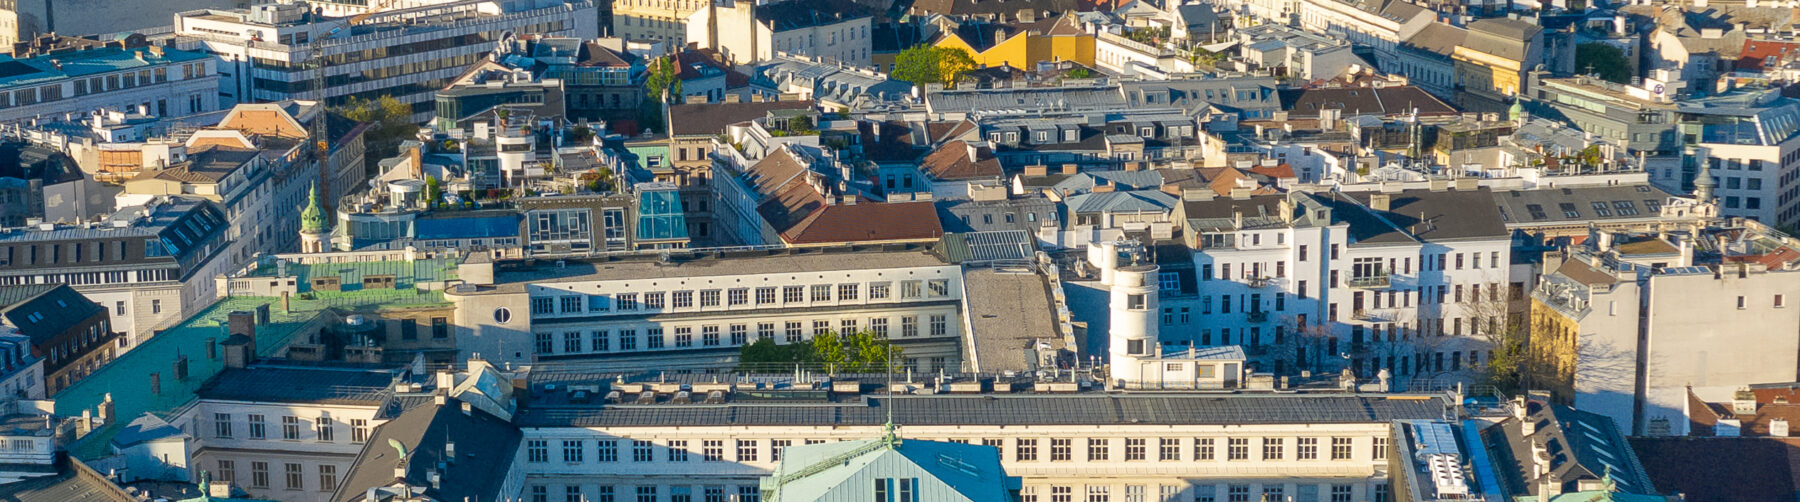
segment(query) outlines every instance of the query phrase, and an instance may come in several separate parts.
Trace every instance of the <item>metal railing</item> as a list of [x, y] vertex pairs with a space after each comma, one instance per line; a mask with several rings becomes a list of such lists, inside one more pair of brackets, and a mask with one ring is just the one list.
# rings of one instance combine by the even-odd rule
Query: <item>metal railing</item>
[[1383, 273], [1378, 275], [1351, 277], [1348, 281], [1349, 286], [1353, 288], [1379, 288], [1388, 287], [1391, 283], [1391, 278], [1390, 274]]

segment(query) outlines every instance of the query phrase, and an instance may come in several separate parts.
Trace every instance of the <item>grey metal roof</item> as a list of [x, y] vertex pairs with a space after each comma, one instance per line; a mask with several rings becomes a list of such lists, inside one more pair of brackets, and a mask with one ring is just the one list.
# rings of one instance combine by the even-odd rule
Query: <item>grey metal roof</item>
[[961, 233], [946, 233], [943, 240], [945, 257], [955, 263], [980, 262], [989, 262], [1003, 260], [1016, 261], [1032, 259], [1036, 253], [1035, 240], [1030, 233], [1024, 230], [997, 230], [992, 231]]
[[1012, 112], [1023, 113], [1036, 113], [1046, 111], [1090, 111], [1124, 109], [1126, 104], [1118, 86], [1094, 86], [1089, 87], [1019, 88], [943, 91], [931, 92], [926, 95], [926, 102], [929, 112], [936, 113]]
[[1660, 217], [1660, 204], [1670, 197], [1669, 193], [1648, 184], [1576, 187], [1497, 191], [1493, 193], [1493, 199], [1503, 221], [1509, 226], [1523, 226], [1582, 223], [1596, 221], [1643, 219], [1655, 219]]
[[[414, 408], [377, 428], [343, 478], [344, 482], [329, 500], [336, 502], [360, 500], [368, 488], [389, 486], [396, 482], [396, 468], [402, 469], [404, 480], [408, 485], [429, 487], [419, 494], [433, 500], [502, 500], [502, 491], [523, 436], [517, 427], [478, 408], [463, 412], [459, 401], [449, 398], [444, 405], [435, 404]], [[439, 483], [433, 483], [428, 471], [439, 470], [440, 462], [443, 466]], [[455, 458], [448, 458], [448, 443], [456, 444]], [[404, 447], [404, 457], [391, 443], [396, 443]]]
[[[1499, 212], [1491, 202], [1492, 194], [1488, 188], [1482, 187], [1475, 190], [1452, 190], [1436, 191], [1425, 189], [1410, 189], [1391, 195], [1390, 211], [1377, 212], [1386, 220], [1422, 241], [1436, 241], [1481, 238], [1506, 237], [1510, 235], [1500, 217]], [[1347, 195], [1366, 205], [1372, 193], [1351, 193]]]
[[1073, 196], [1068, 199], [1066, 203], [1073, 213], [1159, 212], [1167, 212], [1179, 202], [1175, 197], [1157, 190], [1133, 190], [1131, 191], [1088, 193]]
[[540, 261], [536, 263], [513, 262], [496, 266], [496, 284], [521, 285], [532, 283], [596, 280], [626, 280], [714, 276], [724, 274], [790, 273], [886, 268], [943, 266], [950, 264], [925, 246], [892, 245], [871, 247], [810, 248], [732, 253], [696, 252], [691, 255], [671, 251], [667, 260], [653, 254], [555, 262]]
[[1440, 418], [1447, 403], [1439, 396], [1399, 395], [1235, 395], [1193, 394], [949, 395], [873, 397], [850, 403], [816, 403], [639, 405], [619, 404], [583, 407], [526, 409], [515, 418], [520, 427], [658, 427], [681, 426], [876, 426], [888, 422], [887, 405], [893, 405], [893, 421], [904, 426], [1005, 425], [1228, 425], [1257, 424], [1388, 423], [1394, 420]]

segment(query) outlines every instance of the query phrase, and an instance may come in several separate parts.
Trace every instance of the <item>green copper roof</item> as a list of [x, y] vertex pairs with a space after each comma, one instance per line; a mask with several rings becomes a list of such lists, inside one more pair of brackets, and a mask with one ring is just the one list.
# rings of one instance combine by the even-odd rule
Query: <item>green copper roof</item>
[[319, 191], [315, 185], [310, 193], [308, 206], [301, 213], [301, 232], [323, 233], [328, 223], [319, 200]]
[[[208, 352], [208, 339], [221, 344], [226, 338], [226, 318], [233, 311], [253, 311], [266, 304], [270, 310], [269, 322], [256, 328], [256, 344], [260, 358], [273, 355], [328, 308], [356, 311], [372, 311], [394, 306], [446, 304], [441, 291], [424, 291], [410, 288], [306, 293], [290, 299], [291, 311], [284, 311], [279, 297], [231, 297], [220, 300], [196, 314], [148, 339], [55, 396], [57, 415], [78, 416], [85, 410], [94, 411], [109, 393], [114, 401], [115, 419], [70, 447], [70, 452], [80, 458], [92, 459], [108, 455], [108, 443], [127, 422], [145, 413], [163, 413], [175, 410], [192, 401], [198, 389], [224, 368], [221, 351]], [[183, 357], [187, 358], [187, 379], [175, 378], [173, 362]], [[151, 389], [151, 374], [158, 375], [159, 389]]]

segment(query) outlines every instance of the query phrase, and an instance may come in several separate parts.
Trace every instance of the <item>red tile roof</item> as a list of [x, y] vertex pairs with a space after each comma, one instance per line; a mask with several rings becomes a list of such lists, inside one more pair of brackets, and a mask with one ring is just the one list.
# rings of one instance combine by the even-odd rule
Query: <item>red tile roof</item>
[[1767, 64], [1772, 61], [1776, 64], [1790, 60], [1800, 55], [1800, 43], [1762, 40], [1746, 40], [1741, 51], [1740, 59], [1736, 62], [1736, 70], [1763, 71], [1769, 69], [1773, 65]]
[[1004, 175], [999, 161], [990, 148], [985, 146], [975, 147], [962, 140], [956, 140], [945, 144], [925, 157], [920, 165], [921, 170], [938, 180], [960, 180], [994, 178]]

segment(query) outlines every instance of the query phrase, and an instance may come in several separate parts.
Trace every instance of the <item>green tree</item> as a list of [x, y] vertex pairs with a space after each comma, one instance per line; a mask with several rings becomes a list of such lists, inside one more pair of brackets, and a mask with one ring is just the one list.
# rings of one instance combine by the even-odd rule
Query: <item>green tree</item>
[[902, 51], [896, 58], [895, 68], [891, 74], [892, 78], [920, 85], [931, 83], [940, 83], [951, 89], [961, 75], [974, 68], [975, 64], [971, 56], [966, 50], [958, 48], [947, 48], [919, 45]]
[[653, 60], [649, 65], [645, 81], [645, 96], [640, 105], [640, 121], [643, 126], [653, 130], [661, 131], [664, 127], [663, 104], [681, 103], [682, 85], [673, 56], [667, 56]]
[[827, 332], [815, 335], [812, 340], [812, 361], [807, 361], [823, 365], [826, 369], [834, 371], [848, 370], [852, 355], [846, 347], [843, 339], [834, 331]]
[[441, 181], [434, 176], [428, 175], [426, 179], [426, 204], [430, 207], [435, 207], [440, 203], [441, 191]]
[[1593, 42], [1578, 45], [1576, 53], [1576, 67], [1577, 72], [1597, 74], [1602, 79], [1617, 83], [1629, 83], [1630, 77], [1630, 65], [1624, 52], [1620, 49], [1604, 43]]
[[862, 331], [850, 336], [848, 341], [851, 349], [848, 371], [855, 372], [883, 372], [891, 370], [890, 362], [896, 362], [901, 360], [902, 349], [894, 346], [889, 341], [875, 336], [870, 331]]
[[390, 96], [386, 95], [372, 100], [356, 98], [352, 98], [336, 112], [353, 121], [374, 124], [365, 137], [365, 143], [373, 158], [386, 158], [397, 154], [399, 142], [416, 137], [419, 125], [412, 121], [412, 108]]
[[901, 348], [893, 346], [891, 342], [866, 331], [845, 336], [828, 330], [806, 341], [778, 345], [772, 338], [761, 338], [740, 348], [740, 371], [758, 372], [783, 371], [797, 364], [807, 368], [836, 372], [880, 372], [889, 367], [889, 361], [899, 362], [903, 353]]
[[789, 120], [789, 129], [797, 134], [805, 134], [814, 130], [814, 124], [810, 117], [804, 116], [799, 116]]

